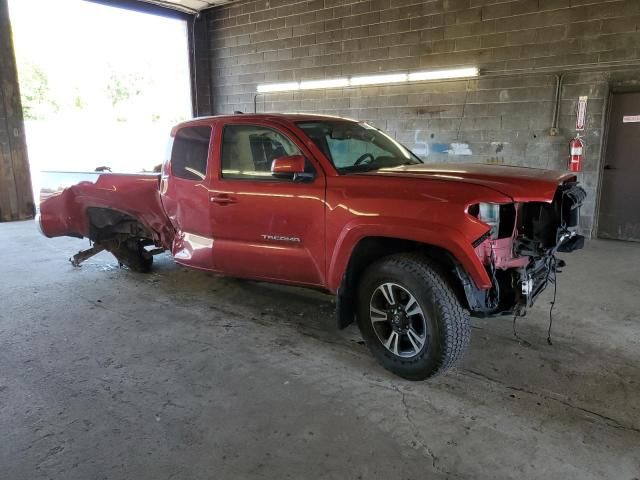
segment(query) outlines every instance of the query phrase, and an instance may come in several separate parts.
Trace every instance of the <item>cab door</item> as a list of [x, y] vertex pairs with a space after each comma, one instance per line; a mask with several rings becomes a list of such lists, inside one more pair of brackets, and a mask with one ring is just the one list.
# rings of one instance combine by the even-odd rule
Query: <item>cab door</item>
[[212, 252], [213, 243], [209, 213], [209, 197], [208, 188], [210, 181], [208, 174], [211, 169], [210, 159], [213, 128], [210, 123], [191, 123], [187, 126], [183, 126], [176, 131], [170, 150], [170, 158], [163, 166], [160, 189], [163, 206], [176, 232], [172, 248], [172, 254], [178, 263], [197, 268], [213, 269]]
[[[221, 148], [216, 153], [217, 164], [210, 191], [210, 205], [211, 233], [214, 241], [213, 260], [215, 269], [231, 275], [315, 286], [324, 285], [325, 271], [324, 221], [325, 217], [325, 176], [319, 165], [305, 146], [293, 133], [278, 123], [265, 121], [253, 123], [234, 118], [218, 124], [216, 134]], [[306, 160], [305, 170], [308, 174], [305, 179], [279, 178], [272, 175], [270, 170], [273, 159], [290, 155], [303, 155]]]

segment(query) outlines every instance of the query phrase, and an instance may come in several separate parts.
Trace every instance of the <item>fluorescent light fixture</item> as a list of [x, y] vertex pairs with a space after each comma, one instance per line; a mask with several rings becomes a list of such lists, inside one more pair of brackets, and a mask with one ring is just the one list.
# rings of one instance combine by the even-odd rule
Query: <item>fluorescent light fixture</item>
[[340, 78], [269, 84], [258, 85], [257, 90], [260, 93], [279, 92], [318, 89], [340, 88], [352, 86], [361, 86], [400, 83], [411, 81], [419, 81], [440, 80], [462, 78], [470, 78], [479, 76], [479, 69], [476, 67], [459, 68], [421, 71], [409, 73], [400, 73], [359, 76], [348, 78], [344, 77]]
[[300, 82], [300, 90], [316, 89], [335, 88], [345, 87], [349, 86], [349, 82], [348, 78], [339, 78], [337, 79], [316, 80], [308, 81], [304, 81]]
[[434, 80], [447, 79], [462, 78], [475, 77], [479, 75], [479, 69], [476, 67], [471, 67], [469, 68], [463, 68], [440, 70], [425, 71], [409, 73], [408, 76], [409, 81], [417, 81]]
[[382, 84], [407, 82], [407, 73], [402, 73], [400, 74], [389, 74], [375, 75], [352, 77], [350, 80], [350, 86], [360, 86]]
[[301, 87], [298, 82], [289, 82], [287, 83], [282, 83], [270, 84], [258, 85], [257, 91], [261, 93], [274, 92], [291, 91], [297, 90]]

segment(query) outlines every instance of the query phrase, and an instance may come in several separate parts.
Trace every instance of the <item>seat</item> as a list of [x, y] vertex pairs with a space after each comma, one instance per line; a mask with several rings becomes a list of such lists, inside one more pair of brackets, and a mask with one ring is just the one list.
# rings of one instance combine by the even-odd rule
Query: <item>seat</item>
[[239, 133], [231, 131], [231, 134], [225, 132], [223, 143], [221, 163], [223, 171], [231, 171], [250, 172], [254, 170], [254, 163], [252, 159], [252, 153], [249, 147], [249, 139], [247, 134], [243, 132]]
[[256, 171], [263, 172], [270, 171], [273, 159], [287, 155], [287, 153], [283, 146], [278, 142], [273, 140], [264, 134], [260, 135], [250, 135], [251, 148], [253, 159], [254, 167]]

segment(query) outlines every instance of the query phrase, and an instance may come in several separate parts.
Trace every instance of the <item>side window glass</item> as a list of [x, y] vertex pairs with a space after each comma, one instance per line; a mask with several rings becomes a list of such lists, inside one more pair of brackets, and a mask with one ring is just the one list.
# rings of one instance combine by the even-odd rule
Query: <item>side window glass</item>
[[176, 134], [173, 144], [171, 159], [172, 174], [177, 177], [189, 180], [200, 181], [206, 178], [207, 164], [211, 133], [211, 127], [207, 126], [195, 126], [180, 129]]
[[297, 146], [285, 136], [272, 128], [260, 126], [246, 125], [227, 125], [224, 129], [221, 155], [222, 171], [222, 177], [229, 179], [266, 179], [275, 180], [271, 173], [271, 166], [273, 159], [284, 156], [295, 155], [300, 155], [301, 153]]

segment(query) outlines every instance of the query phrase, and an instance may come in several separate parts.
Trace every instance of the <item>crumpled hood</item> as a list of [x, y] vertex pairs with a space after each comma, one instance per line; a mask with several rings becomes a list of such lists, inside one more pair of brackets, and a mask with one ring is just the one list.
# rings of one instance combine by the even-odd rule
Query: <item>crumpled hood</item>
[[491, 188], [519, 202], [534, 201], [551, 202], [558, 186], [568, 180], [575, 180], [576, 176], [572, 173], [532, 168], [478, 164], [448, 164], [430, 164], [408, 165], [368, 172], [367, 176], [371, 174], [385, 176], [433, 179], [434, 180], [470, 183]]

